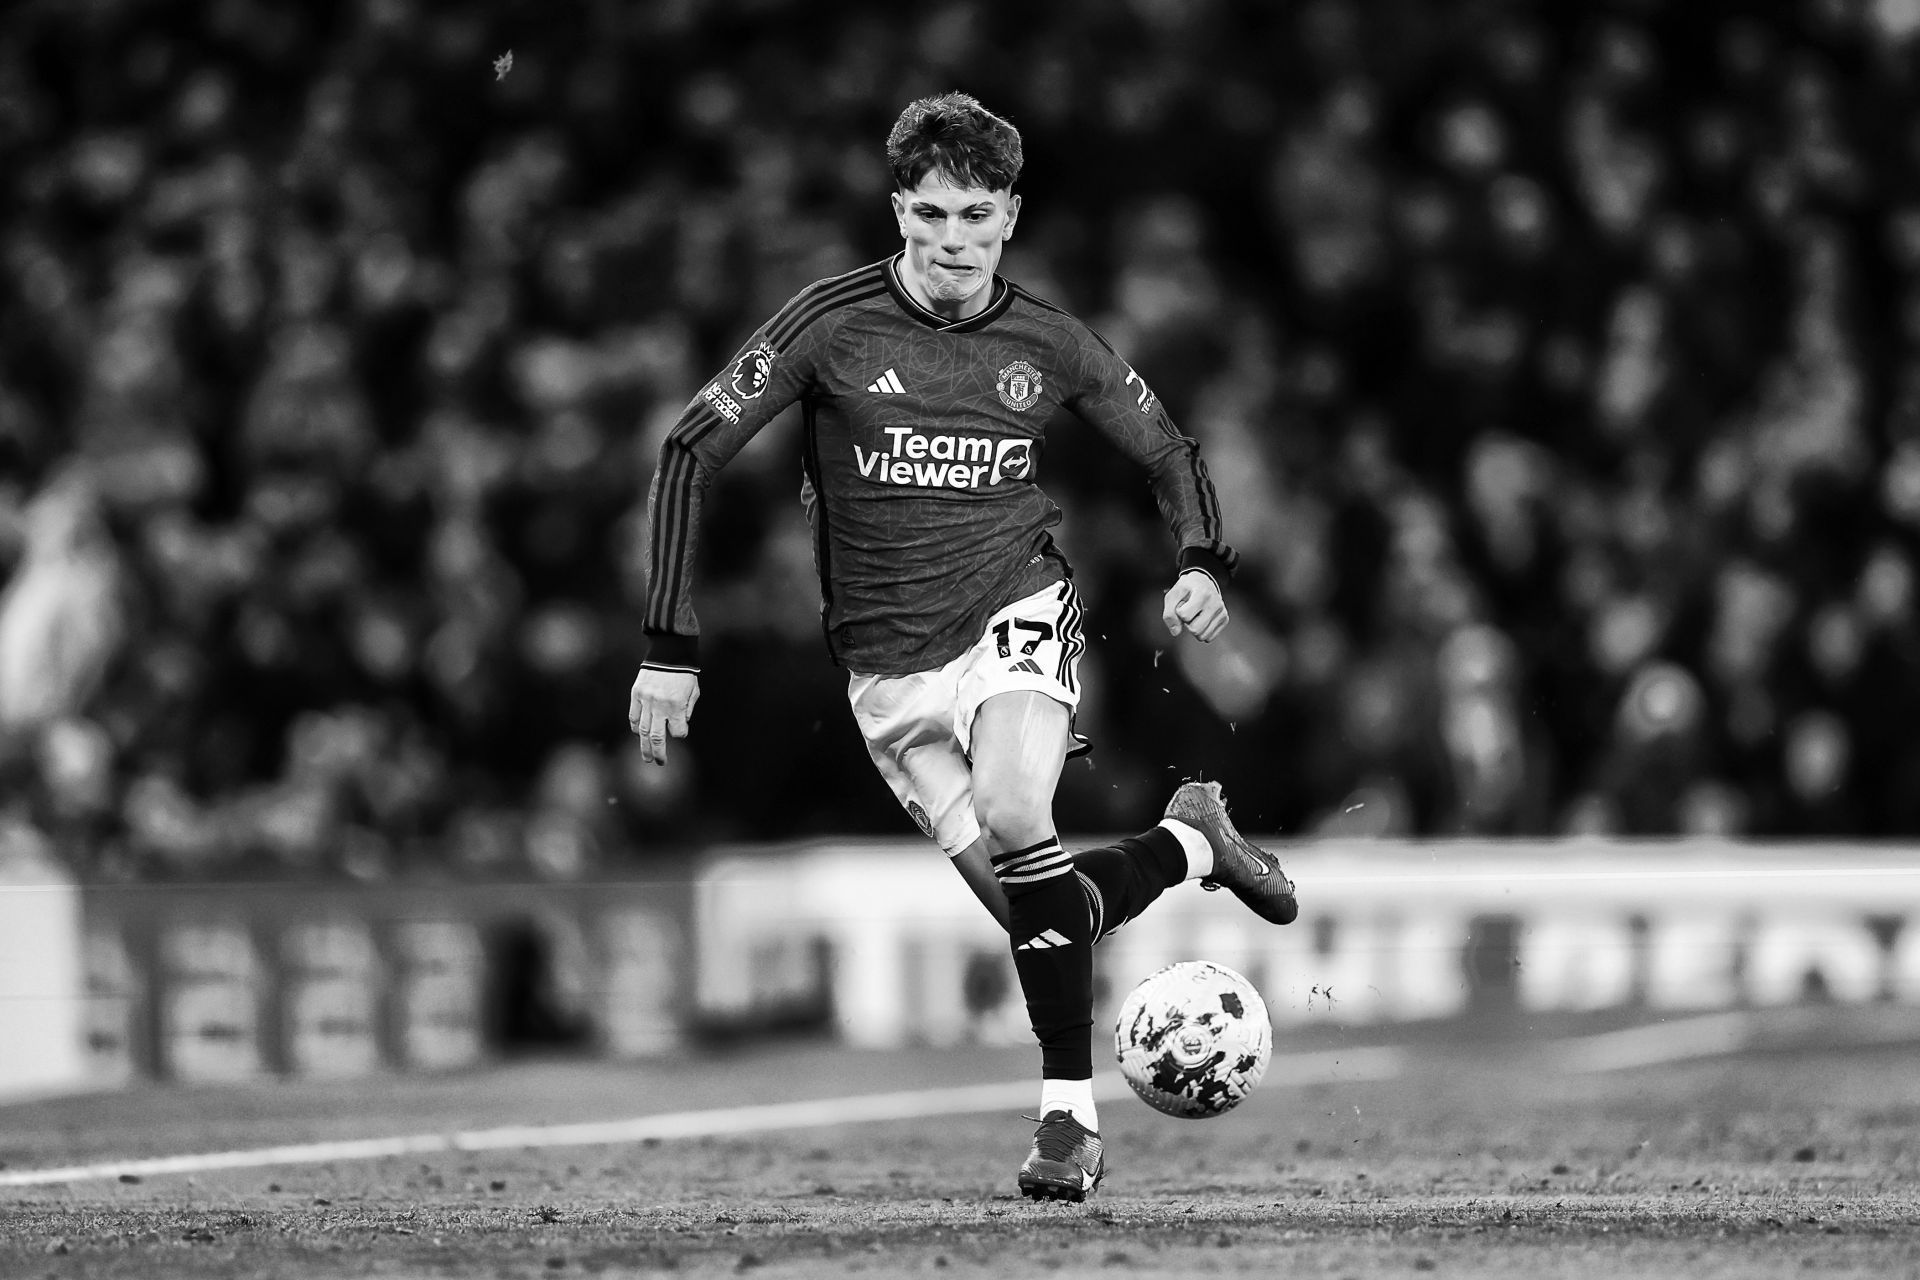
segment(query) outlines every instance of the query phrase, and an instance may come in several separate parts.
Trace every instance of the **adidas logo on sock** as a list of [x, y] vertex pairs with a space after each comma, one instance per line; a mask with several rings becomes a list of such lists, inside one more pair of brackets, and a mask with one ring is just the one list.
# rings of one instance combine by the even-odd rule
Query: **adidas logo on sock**
[[1015, 950], [1033, 950], [1050, 949], [1070, 945], [1071, 941], [1051, 928], [1042, 933], [1018, 945]]
[[1043, 669], [1032, 658], [1026, 658], [1010, 665], [1008, 670], [1022, 672], [1037, 675], [1044, 675]]
[[898, 378], [894, 369], [890, 367], [878, 378], [867, 386], [867, 391], [884, 394], [904, 394], [904, 387]]

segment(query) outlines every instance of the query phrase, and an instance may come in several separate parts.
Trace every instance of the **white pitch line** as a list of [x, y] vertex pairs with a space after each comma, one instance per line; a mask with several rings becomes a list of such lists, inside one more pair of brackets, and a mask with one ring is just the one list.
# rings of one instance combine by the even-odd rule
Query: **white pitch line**
[[[719, 1136], [1017, 1109], [1032, 1101], [1033, 1083], [1021, 1081], [641, 1116], [623, 1120], [526, 1126], [334, 1141], [104, 1162], [55, 1168], [0, 1171], [0, 1187], [45, 1185], [131, 1176], [140, 1177], [262, 1167], [378, 1159], [448, 1152], [600, 1145]], [[1538, 1049], [1564, 1072], [1601, 1073], [1724, 1055], [1749, 1044], [1755, 1025], [1751, 1013], [1734, 1011], [1549, 1042]], [[1276, 1055], [1266, 1072], [1267, 1087], [1295, 1087], [1322, 1083], [1390, 1080], [1404, 1072], [1410, 1051], [1397, 1045]], [[1116, 1071], [1095, 1076], [1095, 1095], [1105, 1102], [1132, 1097], [1130, 1088]]]
[[[490, 1129], [336, 1141], [137, 1159], [115, 1160], [56, 1168], [0, 1171], [0, 1187], [42, 1185], [132, 1176], [141, 1177], [259, 1167], [377, 1159], [448, 1152], [602, 1145], [719, 1136], [1017, 1109], [1035, 1102], [1035, 1083], [1021, 1081], [652, 1115], [612, 1121], [502, 1127]], [[1276, 1055], [1265, 1076], [1271, 1088], [1332, 1082], [1392, 1079], [1404, 1070], [1406, 1051], [1389, 1046]], [[1105, 1101], [1132, 1097], [1131, 1091], [1117, 1071], [1095, 1076], [1095, 1094]]]
[[1478, 872], [1437, 871], [1426, 873], [1386, 869], [1364, 872], [1334, 873], [1302, 872], [1303, 882], [1315, 886], [1347, 886], [1480, 883], [1533, 884], [1615, 882], [1646, 883], [1684, 881], [1724, 881], [1741, 882], [1770, 879], [1813, 879], [1821, 881], [1878, 877], [1920, 878], [1920, 867], [1885, 867], [1881, 868], [1744, 868], [1637, 870], [1500, 871]]
[[1547, 1046], [1561, 1070], [1578, 1073], [1600, 1073], [1723, 1055], [1738, 1051], [1751, 1040], [1754, 1019], [1745, 1011], [1733, 1011], [1566, 1039]]

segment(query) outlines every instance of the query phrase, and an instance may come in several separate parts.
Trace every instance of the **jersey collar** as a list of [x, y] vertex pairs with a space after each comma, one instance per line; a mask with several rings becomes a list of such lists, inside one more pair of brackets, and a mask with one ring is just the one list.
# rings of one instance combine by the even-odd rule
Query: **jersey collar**
[[991, 281], [991, 295], [988, 303], [980, 312], [961, 320], [951, 321], [922, 305], [910, 295], [898, 275], [898, 267], [902, 254], [897, 254], [884, 263], [882, 273], [888, 289], [898, 305], [912, 318], [932, 329], [954, 332], [969, 332], [982, 328], [1005, 311], [1011, 300], [1012, 292], [1005, 280], [996, 274]]

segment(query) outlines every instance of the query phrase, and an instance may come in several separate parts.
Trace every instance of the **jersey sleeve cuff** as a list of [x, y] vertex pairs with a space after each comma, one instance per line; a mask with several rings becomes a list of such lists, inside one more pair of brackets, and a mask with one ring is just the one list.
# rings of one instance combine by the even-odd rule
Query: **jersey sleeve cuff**
[[1231, 579], [1237, 557], [1230, 552], [1223, 556], [1208, 548], [1200, 546], [1188, 546], [1181, 550], [1178, 563], [1179, 571], [1199, 570], [1208, 574], [1222, 587]]
[[699, 671], [698, 637], [661, 632], [649, 632], [645, 634], [646, 647], [642, 657], [642, 665], [652, 668], [695, 672]]

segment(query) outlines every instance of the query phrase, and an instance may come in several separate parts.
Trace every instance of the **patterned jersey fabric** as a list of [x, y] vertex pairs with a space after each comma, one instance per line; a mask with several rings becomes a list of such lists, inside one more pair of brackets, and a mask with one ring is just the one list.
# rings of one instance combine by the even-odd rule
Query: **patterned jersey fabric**
[[1237, 558], [1225, 540], [1215, 492], [1194, 440], [1181, 434], [1143, 380], [1093, 331], [1074, 317], [997, 276], [985, 310], [962, 321], [946, 321], [909, 297], [890, 259], [807, 287], [753, 335], [725, 370], [695, 396], [667, 437], [649, 497], [648, 661], [658, 665], [698, 665], [692, 577], [702, 503], [713, 474], [780, 411], [798, 401], [804, 420], [804, 498], [814, 533], [828, 648], [839, 665], [868, 674], [900, 674], [937, 668], [975, 642], [986, 619], [1003, 606], [1071, 573], [1049, 532], [1062, 515], [1039, 485], [1046, 426], [1062, 414], [1080, 417], [1144, 467], [1185, 568], [1202, 568], [1224, 581]]

